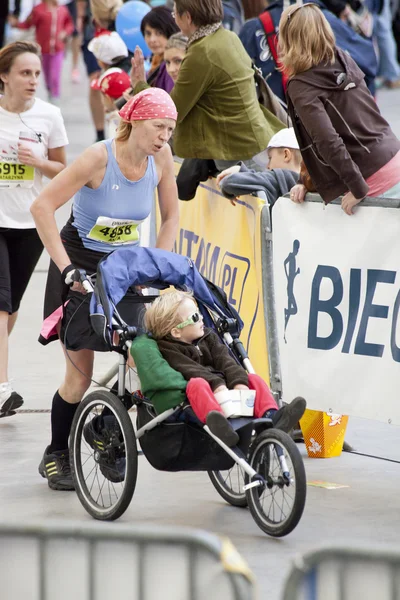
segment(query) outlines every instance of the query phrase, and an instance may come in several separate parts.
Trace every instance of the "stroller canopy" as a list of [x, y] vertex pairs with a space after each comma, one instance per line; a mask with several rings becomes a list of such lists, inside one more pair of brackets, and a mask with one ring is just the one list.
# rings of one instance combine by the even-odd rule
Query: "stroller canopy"
[[210, 326], [210, 316], [202, 307], [210, 309], [222, 317], [236, 318], [239, 333], [243, 327], [243, 323], [237, 313], [225, 300], [223, 292], [217, 295], [212, 293], [206, 281], [198, 271], [192, 259], [170, 252], [158, 249], [131, 246], [116, 250], [101, 260], [98, 266], [95, 291], [91, 298], [90, 309], [91, 315], [104, 315], [110, 328], [115, 307], [125, 295], [129, 287], [144, 285], [161, 290], [171, 286], [181, 290], [191, 290], [206, 321], [206, 325]]

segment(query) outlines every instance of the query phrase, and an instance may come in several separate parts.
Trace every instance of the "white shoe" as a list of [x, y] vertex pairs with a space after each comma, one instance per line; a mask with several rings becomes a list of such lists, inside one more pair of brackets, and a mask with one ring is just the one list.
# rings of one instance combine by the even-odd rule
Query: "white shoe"
[[9, 382], [5, 382], [0, 384], [0, 418], [14, 415], [16, 409], [20, 408], [23, 404], [23, 400], [21, 396], [13, 390]]

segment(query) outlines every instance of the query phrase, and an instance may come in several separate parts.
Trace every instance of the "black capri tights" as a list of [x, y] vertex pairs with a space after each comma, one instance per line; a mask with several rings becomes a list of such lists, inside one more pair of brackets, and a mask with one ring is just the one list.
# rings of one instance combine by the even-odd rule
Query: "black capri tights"
[[43, 250], [43, 246], [36, 229], [16, 229], [0, 228], [0, 310], [11, 314], [17, 311], [32, 274]]

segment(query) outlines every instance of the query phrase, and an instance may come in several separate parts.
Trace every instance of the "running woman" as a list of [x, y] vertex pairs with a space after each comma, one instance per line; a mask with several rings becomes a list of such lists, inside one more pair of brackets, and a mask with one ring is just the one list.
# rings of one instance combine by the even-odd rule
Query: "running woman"
[[[89, 295], [85, 298], [82, 284], [75, 283], [69, 292], [65, 285], [65, 278], [72, 269], [83, 268], [89, 274], [95, 273], [100, 259], [122, 245], [139, 243], [140, 225], [153, 210], [155, 189], [157, 188], [161, 222], [156, 244], [158, 248], [171, 251], [177, 234], [179, 216], [177, 191], [172, 154], [168, 142], [175, 127], [177, 116], [176, 108], [168, 93], [158, 88], [152, 88], [143, 91], [130, 100], [119, 113], [122, 120], [115, 137], [95, 144], [89, 148], [70, 166], [45, 188], [31, 208], [42, 240], [52, 259], [49, 271], [45, 299], [45, 320], [41, 338], [42, 344], [58, 337], [62, 343], [66, 360], [66, 372], [64, 381], [54, 395], [51, 415], [52, 437], [39, 466], [39, 473], [48, 480], [49, 488], [57, 490], [74, 490], [69, 463], [68, 440], [72, 423], [77, 407], [91, 383], [95, 351], [107, 351], [106, 346], [91, 328], [89, 316]], [[118, 306], [121, 316], [131, 325], [136, 325], [139, 305], [135, 301], [135, 293], [128, 293]], [[55, 211], [74, 197], [72, 216], [59, 234], [54, 215]]]
[[8, 338], [15, 324], [21, 300], [43, 248], [30, 212], [31, 205], [43, 188], [43, 175], [52, 180], [66, 165], [65, 147], [68, 141], [62, 117], [59, 109], [35, 97], [41, 71], [41, 58], [40, 47], [34, 42], [15, 42], [0, 50], [0, 417], [12, 415], [23, 403], [22, 397], [12, 389], [8, 379]]

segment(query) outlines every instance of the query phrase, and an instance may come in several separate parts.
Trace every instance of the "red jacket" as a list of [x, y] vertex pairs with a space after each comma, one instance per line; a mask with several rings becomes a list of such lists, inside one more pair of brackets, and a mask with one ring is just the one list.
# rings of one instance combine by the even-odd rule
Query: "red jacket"
[[25, 21], [18, 24], [18, 28], [23, 29], [28, 29], [32, 27], [36, 28], [36, 41], [41, 46], [43, 54], [54, 54], [64, 50], [65, 46], [65, 38], [71, 35], [74, 30], [74, 25], [68, 9], [64, 6], [50, 6], [45, 3], [41, 3], [34, 8], [29, 16]]

